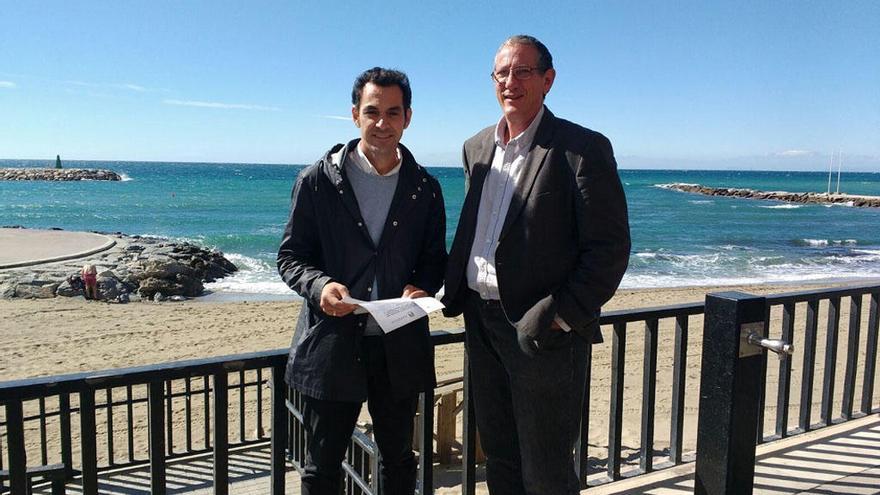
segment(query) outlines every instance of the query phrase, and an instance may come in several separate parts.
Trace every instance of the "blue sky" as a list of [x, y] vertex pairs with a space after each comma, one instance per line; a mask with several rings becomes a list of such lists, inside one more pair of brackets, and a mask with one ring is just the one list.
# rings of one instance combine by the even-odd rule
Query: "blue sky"
[[880, 172], [880, 1], [721, 2], [651, 1], [565, 2], [447, 2], [158, 1], [0, 1], [0, 158], [71, 159], [288, 163], [311, 163], [333, 144], [358, 136], [350, 119], [350, 87], [357, 73], [376, 64], [406, 70], [413, 85], [413, 120], [403, 139], [423, 164], [458, 166], [462, 141], [500, 117], [489, 74], [495, 49], [510, 34], [531, 33], [544, 41], [553, 53], [558, 74], [547, 103], [554, 113], [606, 134], [612, 140], [621, 168], [827, 169], [832, 151], [843, 150], [845, 168]]

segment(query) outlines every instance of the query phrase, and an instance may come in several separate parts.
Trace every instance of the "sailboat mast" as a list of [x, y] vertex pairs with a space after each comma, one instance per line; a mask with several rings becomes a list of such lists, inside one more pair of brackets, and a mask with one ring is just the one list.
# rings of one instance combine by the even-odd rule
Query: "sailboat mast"
[[841, 176], [842, 158], [842, 151], [838, 151], [838, 166], [837, 183], [837, 187], [836, 194], [840, 194], [840, 180]]
[[832, 173], [834, 157], [834, 152], [832, 151], [831, 157], [831, 161], [829, 165], [828, 183], [827, 186], [826, 195], [830, 195], [831, 182], [832, 178]]

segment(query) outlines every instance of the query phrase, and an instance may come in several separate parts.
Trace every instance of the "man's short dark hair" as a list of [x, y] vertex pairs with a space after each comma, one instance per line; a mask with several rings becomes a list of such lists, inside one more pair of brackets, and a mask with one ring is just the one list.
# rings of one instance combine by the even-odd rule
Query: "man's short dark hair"
[[515, 35], [510, 37], [502, 43], [501, 47], [508, 45], [531, 45], [539, 52], [538, 69], [545, 72], [553, 67], [553, 61], [552, 56], [547, 47], [539, 40], [533, 36], [520, 34], [521, 35]]
[[412, 94], [409, 81], [406, 74], [398, 70], [375, 67], [365, 71], [357, 77], [354, 83], [352, 91], [352, 104], [359, 108], [364, 86], [368, 83], [372, 83], [384, 87], [396, 85], [401, 89], [403, 96], [403, 103], [405, 111], [411, 108], [411, 104]]

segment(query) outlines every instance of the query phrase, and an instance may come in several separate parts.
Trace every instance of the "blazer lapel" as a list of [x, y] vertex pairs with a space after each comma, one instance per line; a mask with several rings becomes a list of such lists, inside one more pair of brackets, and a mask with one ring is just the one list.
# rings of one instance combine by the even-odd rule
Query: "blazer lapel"
[[519, 181], [515, 187], [499, 239], [503, 239], [516, 219], [520, 214], [534, 185], [535, 181], [544, 165], [549, 149], [555, 127], [556, 118], [549, 110], [545, 108], [542, 120], [537, 130], [529, 153], [523, 165], [524, 169]]

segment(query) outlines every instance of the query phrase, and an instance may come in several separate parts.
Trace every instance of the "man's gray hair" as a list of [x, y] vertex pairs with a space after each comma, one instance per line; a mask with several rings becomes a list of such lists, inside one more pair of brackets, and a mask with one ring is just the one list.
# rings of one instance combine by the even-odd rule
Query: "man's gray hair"
[[539, 53], [538, 65], [538, 69], [545, 73], [549, 69], [553, 68], [553, 59], [548, 49], [541, 41], [534, 37], [529, 35], [520, 34], [512, 36], [505, 40], [499, 48], [510, 45], [529, 45], [534, 47]]

